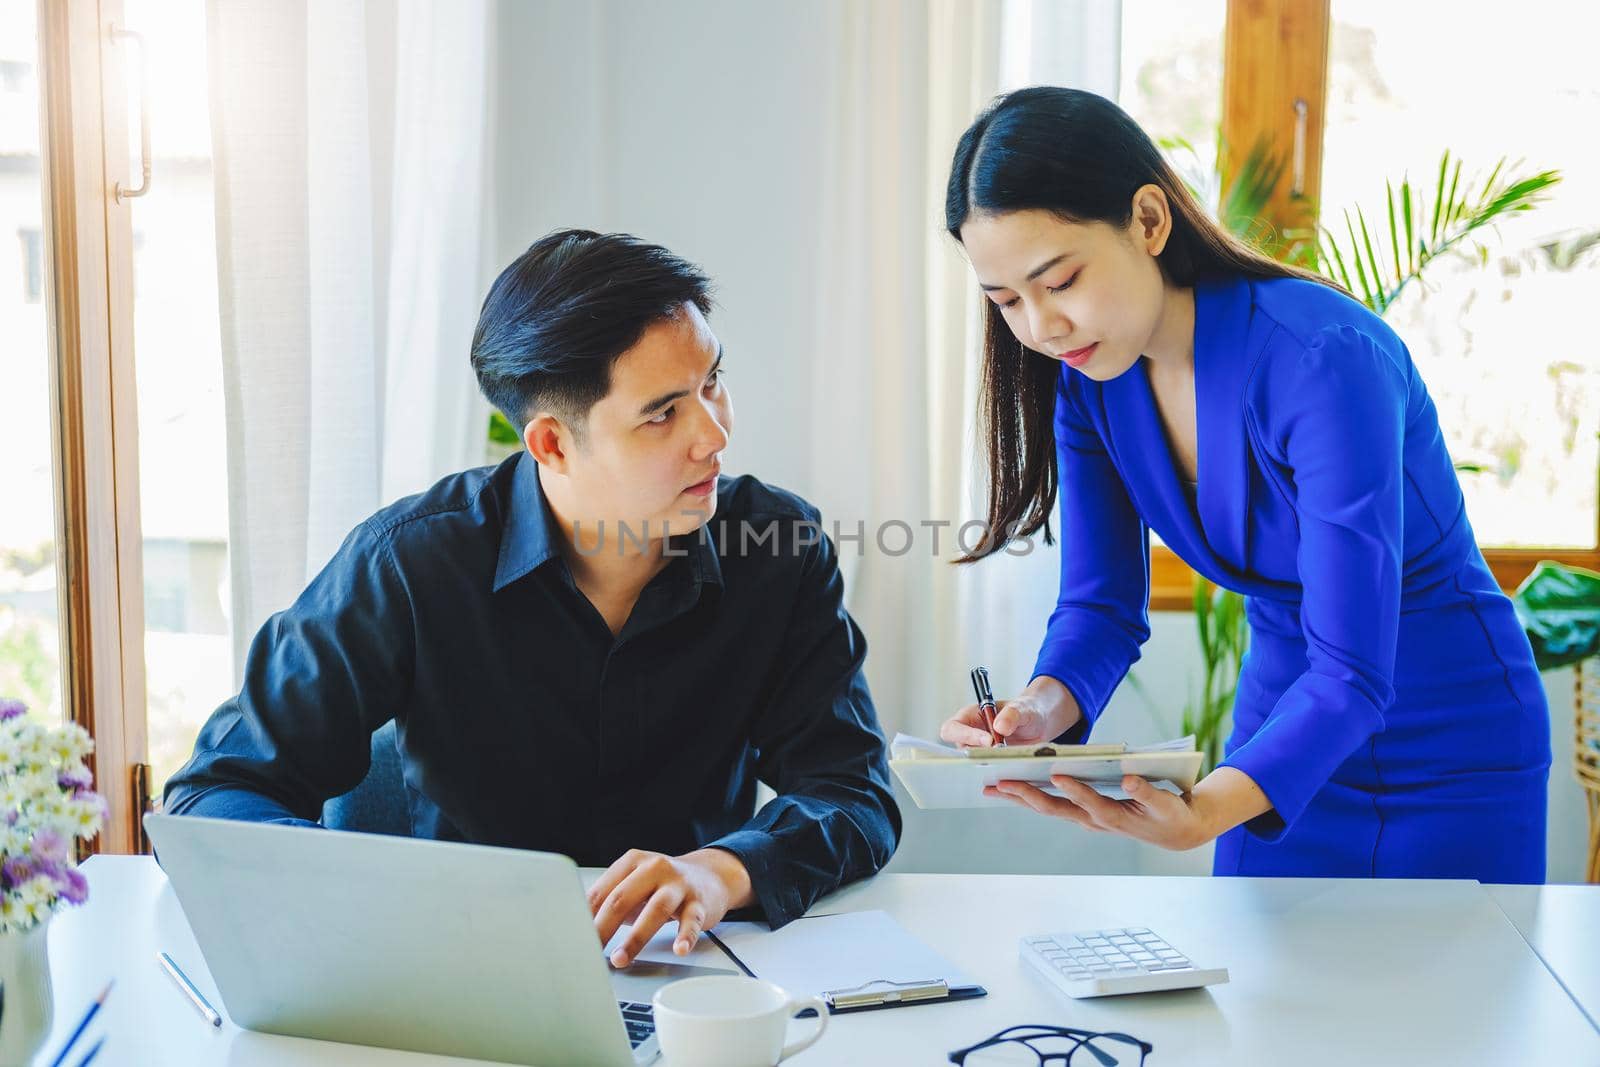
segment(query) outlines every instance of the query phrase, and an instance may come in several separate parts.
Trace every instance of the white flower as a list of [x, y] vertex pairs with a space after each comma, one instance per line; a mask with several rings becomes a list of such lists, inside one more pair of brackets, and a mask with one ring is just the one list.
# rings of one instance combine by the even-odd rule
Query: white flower
[[[51, 727], [14, 713], [0, 719], [0, 860], [34, 855], [36, 835], [49, 830], [64, 842], [93, 836], [103, 824], [107, 813], [103, 798], [92, 792], [75, 793], [91, 781], [84, 761], [94, 747], [83, 728], [73, 723]], [[24, 931], [35, 926], [62, 902], [56, 877], [39, 873], [12, 887], [0, 890], [0, 933]]]

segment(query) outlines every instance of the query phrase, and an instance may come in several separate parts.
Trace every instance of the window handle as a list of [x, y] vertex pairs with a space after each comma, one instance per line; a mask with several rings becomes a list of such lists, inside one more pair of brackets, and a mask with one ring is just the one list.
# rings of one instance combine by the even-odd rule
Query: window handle
[[140, 85], [140, 131], [142, 179], [138, 188], [127, 188], [119, 181], [114, 184], [114, 195], [117, 202], [143, 196], [150, 190], [152, 164], [150, 122], [148, 53], [145, 38], [140, 33], [112, 25], [109, 30], [113, 43], [122, 38], [132, 39], [138, 46]]
[[1295, 116], [1292, 169], [1291, 196], [1298, 198], [1304, 196], [1305, 184], [1305, 156], [1308, 110], [1307, 102], [1302, 98], [1296, 98], [1293, 105]]

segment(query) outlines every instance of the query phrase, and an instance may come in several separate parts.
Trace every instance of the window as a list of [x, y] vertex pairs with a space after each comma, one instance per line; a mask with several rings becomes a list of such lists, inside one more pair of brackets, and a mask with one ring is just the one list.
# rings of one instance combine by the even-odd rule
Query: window
[[5, 358], [0, 360], [0, 426], [5, 426], [4, 445], [0, 450], [0, 483], [5, 486], [0, 506], [0, 696], [23, 700], [35, 716], [58, 721], [64, 716], [61, 663], [63, 643], [58, 594], [59, 570], [55, 542], [57, 505], [52, 454], [50, 359], [43, 302], [44, 252], [42, 235], [41, 140], [33, 59], [38, 47], [32, 3], [0, 6], [0, 135], [0, 231], [18, 235], [20, 255], [0, 258], [0, 322], [4, 322]]
[[[1547, 203], [1486, 235], [1488, 269], [1465, 260], [1437, 263], [1424, 289], [1409, 294], [1386, 315], [1413, 352], [1437, 405], [1448, 443], [1458, 463], [1481, 469], [1460, 475], [1476, 536], [1502, 589], [1512, 590], [1541, 558], [1600, 568], [1599, 444], [1600, 350], [1577, 317], [1600, 279], [1600, 224], [1593, 223], [1598, 149], [1574, 131], [1588, 128], [1600, 107], [1600, 80], [1582, 49], [1600, 23], [1600, 11], [1576, 15], [1553, 0], [1541, 0], [1516, 24], [1428, 20], [1419, 10], [1375, 0], [1227, 0], [1222, 118], [1236, 150], [1262, 132], [1281, 145], [1292, 144], [1296, 101], [1305, 104], [1305, 200], [1274, 200], [1271, 221], [1280, 228], [1305, 225], [1312, 205], [1331, 226], [1351, 204], [1386, 216], [1384, 179], [1435, 177], [1443, 148], [1484, 172], [1504, 154], [1528, 170], [1557, 169], [1565, 176]], [[1192, 602], [1193, 573], [1159, 545], [1152, 552], [1152, 609], [1185, 610]], [[1124, 80], [1125, 105], [1158, 137], [1163, 104], [1140, 102], [1147, 89], [1131, 69]], [[1141, 40], [1128, 22], [1123, 43], [1131, 66]], [[1493, 56], [1495, 77], [1485, 78], [1475, 57]], [[1210, 40], [1209, 19], [1187, 39]], [[1522, 111], [1506, 106], [1507, 86], [1512, 86]], [[1173, 79], [1172, 96], [1194, 91]], [[1526, 121], [1526, 108], [1538, 108], [1538, 122]], [[1148, 14], [1140, 3], [1127, 18]]]
[[[153, 176], [149, 195], [133, 201], [133, 325], [136, 356], [144, 610], [144, 655], [151, 790], [158, 795], [166, 780], [191, 753], [197, 730], [216, 707], [234, 693], [228, 576], [229, 572], [227, 444], [221, 358], [208, 96], [205, 6], [202, 0], [124, 0], [128, 26], [144, 34], [150, 59], [149, 109], [159, 120], [152, 129]], [[139, 89], [136, 70], [128, 70], [129, 126], [138, 128]], [[138, 174], [137, 138], [130, 138], [129, 173]]]
[[42, 298], [43, 288], [43, 245], [41, 231], [36, 227], [19, 229], [18, 234], [21, 247], [22, 261], [22, 301], [27, 304], [38, 304]]
[[1207, 173], [1215, 165], [1214, 146], [1222, 115], [1223, 40], [1226, 11], [1225, 0], [1195, 2], [1165, 1], [1122, 4], [1122, 54], [1119, 103], [1151, 136], [1163, 141], [1183, 140], [1194, 148], [1196, 165]]
[[[1556, 168], [1563, 176], [1545, 203], [1497, 226], [1483, 237], [1484, 263], [1470, 246], [1430, 265], [1426, 287], [1414, 287], [1384, 316], [1407, 343], [1433, 397], [1453, 457], [1480, 470], [1461, 474], [1470, 520], [1483, 548], [1594, 548], [1597, 534], [1597, 471], [1600, 459], [1600, 343], [1594, 342], [1587, 305], [1600, 289], [1600, 143], [1576, 132], [1591, 127], [1600, 111], [1600, 76], [1590, 56], [1592, 39], [1573, 19], [1600, 29], [1600, 19], [1551, 0], [1529, 0], [1512, 20], [1439, 19], [1420, 7], [1372, 0], [1333, 0], [1322, 200], [1325, 225], [1338, 225], [1347, 206], [1360, 204], [1369, 218], [1385, 204], [1384, 182], [1410, 177], [1433, 197], [1441, 152], [1448, 149], [1482, 185], [1501, 156], [1525, 175]], [[1493, 77], [1465, 57], [1493, 56]]]

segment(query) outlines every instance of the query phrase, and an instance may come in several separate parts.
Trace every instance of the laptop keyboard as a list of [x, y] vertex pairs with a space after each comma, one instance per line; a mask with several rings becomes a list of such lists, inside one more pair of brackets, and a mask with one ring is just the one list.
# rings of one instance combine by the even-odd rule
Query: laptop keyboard
[[652, 1008], [650, 1004], [618, 1001], [627, 1030], [630, 1044], [635, 1050], [655, 1033]]

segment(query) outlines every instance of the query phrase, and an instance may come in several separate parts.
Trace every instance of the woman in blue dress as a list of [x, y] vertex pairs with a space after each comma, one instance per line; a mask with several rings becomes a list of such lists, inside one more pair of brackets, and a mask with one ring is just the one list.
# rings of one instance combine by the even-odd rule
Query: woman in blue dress
[[[1000, 97], [959, 140], [947, 189], [946, 226], [965, 249], [987, 301], [982, 408], [990, 474], [988, 534], [966, 563], [1044, 528], [1060, 495], [1061, 588], [1029, 686], [999, 708], [994, 731], [1014, 742], [1084, 739], [1148, 637], [1149, 530], [1205, 578], [1244, 595], [1251, 635], [1222, 764], [1181, 798], [1125, 778], [1130, 800], [1109, 800], [1068, 777], [1055, 780], [1063, 799], [1023, 783], [1002, 783], [997, 793], [1043, 814], [1180, 850], [1216, 839], [1215, 874], [1474, 878], [1487, 882], [1543, 882], [1549, 738], [1548, 707], [1527, 639], [1476, 544], [1433, 404], [1403, 342], [1384, 322], [1327, 280], [1258, 255], [1217, 226], [1196, 203], [1148, 137], [1117, 105], [1087, 92], [1038, 86]], [[950, 743], [989, 744], [977, 707], [964, 707], [941, 728]]]

